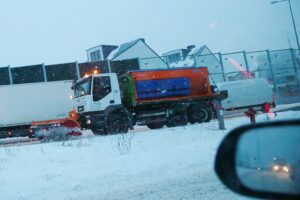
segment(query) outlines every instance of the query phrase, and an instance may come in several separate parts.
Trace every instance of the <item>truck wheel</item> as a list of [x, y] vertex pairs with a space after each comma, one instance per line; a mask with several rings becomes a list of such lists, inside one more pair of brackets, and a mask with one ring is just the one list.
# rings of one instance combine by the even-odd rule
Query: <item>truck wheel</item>
[[94, 135], [105, 135], [106, 133], [106, 132], [105, 128], [101, 129], [91, 129], [91, 131], [92, 131]]
[[208, 122], [211, 121], [213, 115], [213, 111], [212, 107], [208, 104], [206, 103], [202, 103], [204, 104], [197, 104], [193, 106], [192, 106], [188, 109], [189, 111], [189, 116], [188, 114], [189, 121], [192, 125], [193, 124], [197, 122], [200, 123], [204, 122]]
[[163, 122], [151, 122], [153, 123], [148, 123], [147, 126], [149, 129], [157, 129], [164, 128], [162, 127], [166, 124]]
[[128, 132], [129, 128], [129, 120], [127, 116], [123, 114], [124, 115], [112, 114], [108, 117], [107, 121], [107, 125], [106, 129], [108, 134], [126, 133]]
[[37, 138], [40, 140], [44, 140], [44, 136], [38, 136]]
[[175, 109], [174, 108], [173, 113], [168, 119], [166, 124], [168, 128], [169, 127], [183, 126], [187, 125], [188, 121], [188, 119], [185, 109]]

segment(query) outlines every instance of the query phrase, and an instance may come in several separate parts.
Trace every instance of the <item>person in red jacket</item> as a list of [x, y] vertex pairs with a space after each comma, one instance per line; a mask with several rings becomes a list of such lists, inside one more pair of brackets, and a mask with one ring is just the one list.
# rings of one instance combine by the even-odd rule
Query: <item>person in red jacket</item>
[[265, 103], [263, 106], [264, 112], [269, 113], [271, 113], [272, 112], [271, 107], [269, 103]]
[[246, 116], [250, 118], [251, 124], [255, 124], [256, 122], [255, 116], [257, 113], [257, 112], [253, 107], [249, 107], [248, 111], [245, 112]]
[[263, 106], [263, 110], [262, 111], [266, 113], [267, 113], [267, 120], [274, 118], [276, 115], [277, 114], [273, 112], [271, 108], [271, 105], [269, 103], [265, 103]]

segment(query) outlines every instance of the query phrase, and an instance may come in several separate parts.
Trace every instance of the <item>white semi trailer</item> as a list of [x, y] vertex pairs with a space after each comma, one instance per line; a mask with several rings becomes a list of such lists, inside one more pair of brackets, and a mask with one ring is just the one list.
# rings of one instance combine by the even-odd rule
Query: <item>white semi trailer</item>
[[0, 86], [0, 138], [11, 136], [25, 136], [29, 135], [30, 129], [32, 122], [67, 118], [69, 113], [73, 107], [70, 97], [73, 93], [71, 88], [72, 84], [72, 81], [56, 81], [54, 82], [44, 82], [23, 84], [19, 84]]

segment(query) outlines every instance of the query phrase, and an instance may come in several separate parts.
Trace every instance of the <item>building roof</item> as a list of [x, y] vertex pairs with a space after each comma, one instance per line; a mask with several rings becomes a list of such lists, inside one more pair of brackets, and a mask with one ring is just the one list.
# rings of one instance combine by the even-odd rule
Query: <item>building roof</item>
[[184, 51], [188, 49], [175, 49], [177, 50], [172, 50], [168, 52], [161, 54], [164, 56], [165, 56], [171, 53], [179, 51]]
[[[216, 61], [220, 62], [216, 57], [209, 49], [206, 45], [204, 45], [200, 47], [196, 47], [192, 48], [184, 60], [183, 60], [173, 63], [170, 64], [170, 67], [186, 67], [195, 66], [196, 63], [195, 62], [200, 56], [209, 55], [211, 54], [216, 60]], [[210, 53], [208, 54], [203, 54], [203, 52], [206, 48]]]
[[144, 39], [143, 38], [139, 38], [139, 39], [134, 40], [123, 44], [121, 45], [110, 53], [108, 57], [107, 55], [107, 59], [109, 60], [112, 60], [120, 55], [136, 44], [136, 43], [140, 41], [144, 42]]
[[103, 46], [113, 46], [118, 47], [115, 45], [96, 45], [98, 46], [94, 46], [86, 50], [86, 52], [90, 51], [96, 48], [99, 48]]
[[195, 64], [195, 60], [193, 56], [193, 55], [200, 56], [202, 52], [205, 48], [208, 48], [204, 45], [200, 47], [196, 47], [192, 49], [191, 50], [188, 54], [184, 60], [173, 63], [170, 64], [170, 67], [183, 67], [194, 66]]

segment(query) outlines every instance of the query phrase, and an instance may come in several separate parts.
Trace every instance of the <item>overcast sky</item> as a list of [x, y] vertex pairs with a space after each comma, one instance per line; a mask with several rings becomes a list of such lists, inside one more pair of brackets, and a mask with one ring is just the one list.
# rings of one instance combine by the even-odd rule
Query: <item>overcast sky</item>
[[[99, 44], [112, 44], [117, 45], [140, 37], [145, 38], [147, 43], [159, 54], [172, 50], [186, 47], [191, 44], [206, 45], [214, 52], [226, 52], [246, 50], [275, 49], [289, 48], [288, 37], [292, 47], [296, 48], [296, 43], [287, 2], [270, 5], [269, 0], [157, 0], [33, 0], [0, 0], [0, 66], [10, 65], [17, 66], [42, 63], [49, 64], [78, 61], [86, 61], [86, 55], [85, 50]], [[291, 0], [299, 36], [300, 38], [300, 0]]]

